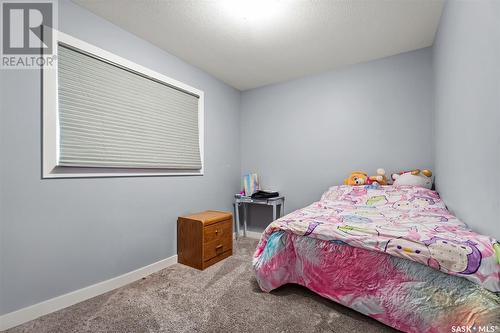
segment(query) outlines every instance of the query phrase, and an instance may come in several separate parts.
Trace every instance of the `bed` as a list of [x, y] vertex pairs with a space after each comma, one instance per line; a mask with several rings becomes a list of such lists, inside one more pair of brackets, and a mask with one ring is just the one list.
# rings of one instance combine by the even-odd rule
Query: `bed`
[[411, 186], [366, 186], [362, 187], [334, 186], [324, 193], [321, 200], [272, 222], [265, 230], [255, 252], [253, 264], [259, 286], [266, 293], [288, 283], [300, 284], [325, 297], [358, 311], [399, 330], [407, 332], [491, 332], [500, 330], [500, 244], [493, 238], [475, 233], [448, 211], [437, 193], [424, 188]]

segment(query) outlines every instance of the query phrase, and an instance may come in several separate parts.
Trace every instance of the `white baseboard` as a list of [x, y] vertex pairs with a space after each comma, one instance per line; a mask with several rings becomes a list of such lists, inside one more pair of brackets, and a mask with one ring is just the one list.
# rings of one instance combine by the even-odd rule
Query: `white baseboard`
[[23, 308], [0, 316], [0, 331], [8, 329], [45, 315], [70, 306], [83, 301], [131, 283], [174, 264], [177, 263], [177, 255], [175, 255], [127, 273], [63, 295]]
[[262, 232], [248, 231], [247, 229], [247, 233], [246, 233], [248, 238], [257, 239], [259, 239], [259, 241], [262, 235]]
[[[260, 239], [262, 235], [262, 232], [248, 231], [247, 229], [246, 236], [248, 238], [257, 239], [261, 240]], [[240, 237], [243, 237], [243, 231], [240, 231]], [[235, 238], [236, 233], [234, 233], [233, 238]]]

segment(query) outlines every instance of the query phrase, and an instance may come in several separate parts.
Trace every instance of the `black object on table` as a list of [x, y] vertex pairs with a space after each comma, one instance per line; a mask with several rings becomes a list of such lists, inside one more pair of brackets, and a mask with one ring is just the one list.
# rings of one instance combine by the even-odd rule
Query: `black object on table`
[[251, 195], [251, 198], [254, 199], [265, 199], [277, 197], [279, 196], [279, 193], [277, 192], [272, 192], [260, 190]]

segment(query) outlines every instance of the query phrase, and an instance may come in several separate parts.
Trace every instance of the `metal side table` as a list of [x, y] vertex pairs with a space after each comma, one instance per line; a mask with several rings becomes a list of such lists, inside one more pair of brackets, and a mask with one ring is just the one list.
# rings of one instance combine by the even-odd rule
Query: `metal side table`
[[239, 209], [241, 204], [243, 211], [243, 219], [244, 225], [243, 234], [246, 238], [247, 228], [247, 205], [250, 204], [268, 205], [273, 207], [273, 221], [277, 219], [277, 206], [280, 206], [280, 217], [284, 216], [284, 205], [285, 197], [281, 196], [265, 199], [252, 199], [251, 197], [243, 196], [236, 194], [234, 204], [234, 209], [236, 232], [236, 238], [238, 238], [240, 233], [240, 226]]

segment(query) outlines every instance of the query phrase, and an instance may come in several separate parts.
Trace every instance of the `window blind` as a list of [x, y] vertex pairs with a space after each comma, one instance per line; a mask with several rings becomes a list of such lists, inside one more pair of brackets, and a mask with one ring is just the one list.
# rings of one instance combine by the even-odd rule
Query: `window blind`
[[59, 121], [59, 154], [58, 165], [72, 167], [143, 168], [194, 170], [201, 169], [198, 120], [198, 97], [189, 93], [91, 55], [62, 44], [58, 48], [58, 99]]

